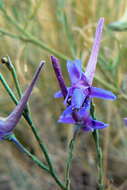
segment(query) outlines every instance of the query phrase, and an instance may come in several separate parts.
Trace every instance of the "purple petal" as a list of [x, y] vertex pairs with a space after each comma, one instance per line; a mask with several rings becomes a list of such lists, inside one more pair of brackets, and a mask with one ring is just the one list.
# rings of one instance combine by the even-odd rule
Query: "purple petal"
[[82, 127], [81, 129], [86, 132], [92, 131], [93, 132], [94, 131], [92, 127], [90, 127], [84, 126], [86, 127]]
[[80, 109], [78, 113], [80, 117], [84, 120], [86, 120], [87, 119], [89, 115], [90, 105], [90, 100], [89, 102], [85, 101], [87, 102], [85, 103], [83, 108]]
[[99, 53], [100, 44], [102, 31], [103, 26], [104, 22], [104, 18], [100, 18], [100, 19], [97, 26], [96, 31], [95, 37], [91, 53], [89, 60], [87, 65], [85, 74], [88, 80], [90, 85], [92, 85], [92, 82], [94, 77], [96, 66], [98, 53]]
[[[39, 74], [41, 70], [43, 65], [44, 65], [44, 61], [43, 63], [42, 61], [37, 69], [35, 74], [30, 84], [26, 90], [25, 91], [22, 97], [19, 102], [15, 108], [7, 118], [5, 122], [4, 121], [5, 125], [4, 123], [5, 132], [9, 132], [13, 130], [13, 129], [16, 125], [20, 119], [22, 115], [22, 113], [30, 96], [34, 86], [39, 76]], [[1, 129], [1, 125], [0, 127]]]
[[70, 61], [67, 61], [67, 67], [70, 79], [72, 84], [73, 84], [77, 83], [80, 79], [82, 74], [82, 67], [81, 69], [82, 64], [80, 60], [76, 60], [72, 61], [68, 60]]
[[54, 96], [56, 98], [62, 98], [63, 97], [63, 93], [60, 91], [59, 91], [55, 93]]
[[124, 118], [124, 123], [127, 127], [127, 118]]
[[86, 96], [85, 95], [81, 89], [76, 88], [74, 91], [73, 91], [71, 104], [73, 108], [80, 109], [84, 101]]
[[3, 140], [5, 140], [5, 136], [11, 135], [13, 133], [11, 132], [7, 132], [3, 131], [5, 132], [0, 132], [0, 141]]
[[64, 98], [65, 98], [67, 94], [67, 90], [64, 79], [62, 73], [60, 65], [58, 59], [53, 56], [51, 56], [51, 59], [54, 70], [59, 84], [60, 88]]
[[111, 92], [107, 90], [105, 90], [101, 88], [91, 87], [91, 90], [90, 97], [95, 98], [99, 98], [111, 100], [115, 100], [116, 98], [116, 96]]
[[80, 84], [85, 85], [83, 86], [89, 87], [90, 85], [89, 86], [89, 81], [88, 81], [86, 76], [85, 73], [82, 73], [81, 80], [80, 79]]
[[94, 129], [102, 129], [108, 127], [110, 125], [103, 123], [105, 122], [103, 122], [96, 120], [92, 120], [92, 126], [90, 126]]
[[65, 116], [64, 118], [64, 116], [60, 116], [59, 120], [57, 121], [61, 123], [71, 124], [75, 124], [75, 122], [70, 114], [69, 116]]
[[108, 126], [108, 124], [106, 124], [103, 122], [96, 120], [94, 120], [89, 116], [84, 122], [82, 129], [85, 131], [92, 131], [96, 129], [102, 129]]
[[[69, 96], [72, 96], [73, 88], [67, 87], [67, 95], [64, 101], [66, 105], [66, 102]], [[63, 97], [63, 93], [60, 91], [59, 91], [55, 93], [54, 96], [56, 98], [62, 98]]]
[[1, 118], [0, 121], [0, 140], [2, 140], [2, 138], [6, 135], [8, 135], [12, 132], [9, 132], [9, 129], [7, 125], [6, 120], [5, 118]]
[[72, 109], [72, 105], [71, 105], [67, 107], [62, 114], [62, 116], [66, 116], [71, 114], [73, 110]]
[[67, 88], [68, 92], [66, 97], [64, 101], [65, 106], [66, 105], [69, 97], [72, 97], [73, 92], [74, 88], [72, 86], [71, 88]]

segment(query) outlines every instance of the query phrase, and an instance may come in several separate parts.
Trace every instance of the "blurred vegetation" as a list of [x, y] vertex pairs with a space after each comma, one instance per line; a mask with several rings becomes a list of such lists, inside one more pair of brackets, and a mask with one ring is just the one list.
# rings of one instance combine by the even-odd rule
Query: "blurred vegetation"
[[[127, 18], [126, 14], [127, 6], [127, 2], [124, 0], [65, 0], [24, 0], [20, 1], [14, 0], [3, 0], [4, 4], [0, 0], [0, 56], [10, 55], [16, 68], [23, 91], [31, 79], [35, 69], [41, 59], [48, 61], [47, 62], [36, 87], [30, 100], [32, 115], [43, 139], [49, 149], [55, 165], [59, 173], [63, 174], [66, 155], [67, 144], [72, 134], [72, 127], [67, 125], [58, 124], [57, 119], [64, 108], [62, 104], [62, 100], [55, 100], [52, 95], [59, 89], [50, 61], [50, 55], [54, 55], [59, 58], [66, 82], [69, 85], [68, 75], [66, 69], [66, 60], [78, 58], [83, 61], [84, 69], [89, 57], [97, 21], [101, 17], [105, 17], [105, 24], [96, 72], [96, 76], [94, 81], [95, 85], [112, 91], [117, 94], [118, 98], [116, 102], [100, 100], [95, 100], [96, 106], [96, 114], [98, 119], [111, 124], [108, 128], [101, 131], [104, 157], [104, 165], [106, 172], [105, 181], [107, 190], [127, 190], [127, 130], [124, 126], [122, 118], [127, 116], [127, 65], [126, 67], [127, 58], [126, 54], [127, 50], [126, 40], [127, 30], [126, 32]], [[50, 178], [23, 155], [12, 145], [6, 142], [0, 142], [0, 190], [11, 189], [15, 190], [19, 189], [23, 190], [34, 189], [42, 190], [59, 189]], [[72, 175], [72, 185], [74, 190], [80, 190], [84, 189], [92, 190], [96, 190], [97, 169], [95, 166], [95, 146], [90, 133], [82, 133], [78, 138], [73, 162]], [[40, 151], [36, 144], [35, 140], [23, 118], [20, 123], [14, 131], [24, 145], [32, 152], [40, 156]], [[1, 94], [0, 98], [1, 116], [5, 116], [13, 109], [14, 105], [1, 83]], [[16, 93], [13, 80], [5, 67], [1, 64], [0, 69], [12, 90]]]

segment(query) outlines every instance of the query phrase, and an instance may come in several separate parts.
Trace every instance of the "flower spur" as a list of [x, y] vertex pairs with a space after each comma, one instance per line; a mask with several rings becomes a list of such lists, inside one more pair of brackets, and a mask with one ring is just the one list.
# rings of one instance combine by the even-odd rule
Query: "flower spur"
[[5, 138], [7, 137], [5, 136], [11, 135], [13, 130], [16, 126], [20, 119], [22, 115], [22, 113], [30, 96], [34, 86], [39, 76], [39, 74], [45, 62], [43, 60], [39, 65], [30, 84], [26, 90], [25, 91], [22, 97], [19, 102], [15, 108], [10, 114], [8, 117], [4, 118], [1, 117], [0, 120], [0, 140], [4, 139]]
[[95, 38], [92, 49], [91, 55], [88, 62], [85, 73], [82, 70], [82, 64], [80, 60], [68, 61], [67, 62], [67, 68], [71, 82], [71, 87], [66, 87], [62, 74], [60, 66], [57, 59], [51, 55], [51, 59], [53, 66], [61, 91], [57, 92], [55, 95], [56, 98], [64, 97], [64, 102], [67, 106], [67, 107], [61, 115], [58, 121], [62, 123], [74, 124], [80, 126], [80, 128], [86, 131], [92, 131], [95, 129], [99, 129], [107, 127], [109, 125], [99, 121], [95, 120], [91, 117], [90, 112], [91, 97], [92, 98], [99, 98], [111, 100], [115, 100], [116, 96], [111, 92], [100, 88], [94, 87], [92, 85], [96, 67], [97, 62], [97, 58], [99, 50], [104, 19], [102, 18], [101, 18], [98, 23], [96, 31]]

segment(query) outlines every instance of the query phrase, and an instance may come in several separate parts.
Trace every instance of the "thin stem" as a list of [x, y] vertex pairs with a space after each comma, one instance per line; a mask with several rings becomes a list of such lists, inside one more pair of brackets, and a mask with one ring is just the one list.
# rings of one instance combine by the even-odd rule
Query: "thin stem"
[[[32, 118], [31, 120], [30, 113], [28, 116], [28, 114], [26, 115], [27, 112], [24, 112], [23, 114], [26, 120], [30, 126], [40, 146], [43, 151], [47, 161], [49, 165], [51, 170], [53, 170], [52, 167], [52, 165], [49, 157], [45, 146], [44, 146], [42, 141], [38, 134], [37, 130], [33, 123]], [[7, 83], [1, 73], [0, 75], [0, 79], [3, 85], [7, 91], [11, 98], [17, 106], [18, 102], [18, 101], [15, 96], [11, 89], [9, 87]]]
[[34, 155], [29, 152], [18, 140], [14, 135], [10, 135], [12, 136], [9, 136], [8, 140], [13, 142], [21, 152], [23, 152], [35, 162], [33, 163], [35, 163], [42, 169], [49, 173], [50, 173], [49, 168], [44, 164]]
[[22, 94], [22, 93], [19, 83], [18, 78], [16, 72], [16, 70], [13, 64], [12, 63], [12, 62], [9, 56], [5, 57], [3, 57], [2, 56], [1, 61], [5, 66], [6, 64], [7, 69], [11, 72], [13, 80], [14, 80], [14, 85], [15, 83], [16, 88], [19, 98], [21, 98]]
[[[37, 130], [34, 124], [33, 123], [30, 113], [30, 109], [27, 108], [29, 107], [25, 108], [27, 110], [26, 115], [27, 115], [27, 119], [29, 122], [32, 130], [35, 136], [35, 137], [37, 140], [44, 154], [49, 166], [50, 169], [53, 173], [53, 168], [52, 163], [49, 157], [48, 152], [37, 132]], [[22, 94], [19, 82], [17, 76], [16, 71], [9, 57], [8, 58], [6, 63], [8, 70], [9, 68], [9, 72], [10, 70], [14, 81], [14, 85], [15, 84], [19, 97], [23, 96], [22, 95]]]
[[[19, 35], [13, 34], [9, 32], [4, 30], [5, 29], [0, 29], [0, 33], [4, 35], [8, 36], [12, 38], [22, 40], [22, 41], [34, 44], [43, 49], [43, 43], [39, 40], [35, 38], [31, 37], [33, 38], [29, 38], [22, 36], [24, 35]], [[98, 77], [98, 76], [93, 77], [96, 78], [94, 79], [108, 89], [117, 94], [118, 94], [118, 98], [120, 98], [126, 100], [127, 100], [127, 96], [120, 91], [122, 90], [118, 89], [111, 84], [110, 84], [107, 82], [106, 82]], [[66, 55], [60, 54], [58, 56], [58, 53], [54, 52], [54, 50], [50, 51], [49, 52], [51, 53], [57, 56], [57, 57], [62, 59], [65, 60], [65, 61], [70, 59], [70, 60], [72, 59], [65, 56]], [[48, 50], [49, 49], [45, 49], [47, 52]]]
[[76, 137], [78, 130], [79, 129], [77, 129], [74, 134], [72, 139], [70, 141], [68, 149], [68, 156], [66, 164], [65, 178], [66, 184], [66, 190], [70, 190], [70, 171], [73, 158], [74, 144], [75, 146]]
[[104, 190], [104, 180], [103, 182], [104, 178], [103, 163], [103, 159], [102, 150], [100, 146], [100, 136], [99, 138], [100, 135], [98, 130], [95, 130], [93, 133], [94, 139], [96, 146], [97, 157], [98, 163], [97, 162], [98, 166], [98, 171], [99, 175], [98, 176], [98, 180], [99, 190]]
[[19, 98], [21, 98], [22, 94], [22, 93], [18, 80], [15, 68], [14, 67], [12, 63], [12, 67], [11, 71], [15, 85], [18, 93]]
[[[0, 72], [0, 81], [1, 81], [3, 85], [10, 97], [17, 106], [18, 102], [18, 101], [10, 87], [8, 85], [2, 74]], [[25, 119], [28, 123], [30, 126], [31, 124], [31, 123], [28, 119], [26, 108], [25, 107], [23, 114], [23, 115]]]
[[[34, 124], [30, 115], [31, 114], [27, 112], [23, 112], [23, 115], [25, 119], [28, 123], [32, 130], [33, 134], [34, 134], [37, 141], [38, 142], [41, 149], [44, 154], [44, 155], [49, 166], [50, 173], [58, 185], [64, 190], [66, 190], [65, 186], [64, 185], [56, 174], [56, 173], [52, 165], [52, 162], [48, 153], [48, 151], [42, 140], [39, 135], [37, 129]], [[9, 87], [7, 83], [1, 73], [0, 74], [0, 79], [3, 85], [11, 98], [16, 105], [18, 104], [18, 101], [15, 96], [11, 89]]]
[[[94, 130], [93, 135], [94, 140], [96, 145], [97, 159], [98, 175], [98, 186], [99, 190], [104, 190], [104, 178], [103, 163], [103, 159], [102, 150], [100, 144], [100, 139], [99, 130]], [[95, 117], [95, 110], [94, 105], [95, 104], [91, 103], [91, 109], [90, 111], [93, 119], [97, 119]]]
[[43, 169], [49, 173], [51, 174], [51, 175], [59, 186], [62, 188], [60, 189], [66, 190], [63, 184], [60, 180], [56, 175], [55, 173], [51, 172], [52, 171], [39, 160], [38, 159], [35, 155], [32, 154], [19, 142], [16, 137], [11, 135], [9, 139], [11, 141], [19, 148], [19, 150], [23, 152], [33, 160], [35, 164], [36, 163], [41, 169]]
[[28, 119], [31, 124], [30, 124], [33, 134], [34, 132], [35, 137], [37, 140], [41, 148], [41, 149], [43, 152], [49, 167], [50, 173], [58, 185], [64, 190], [66, 190], [65, 186], [64, 185], [57, 175], [52, 164], [52, 162], [48, 153], [48, 151], [45, 145], [44, 144], [44, 143], [40, 137], [37, 132], [37, 130], [34, 124], [33, 123], [31, 118], [29, 114], [28, 117]]
[[[66, 60], [70, 59], [61, 53], [47, 46], [45, 43], [38, 39], [26, 30], [24, 30], [24, 28], [19, 25], [10, 15], [9, 16], [7, 12], [3, 7], [1, 10], [3, 13], [6, 19], [14, 25], [17, 29], [17, 30], [27, 37], [27, 41], [29, 41], [29, 42], [34, 44], [40, 47], [46, 51], [49, 52], [54, 55], [58, 57], [59, 58], [64, 59], [62, 60]], [[10, 36], [15, 37], [17, 36], [13, 35], [9, 36], [12, 37]], [[21, 38], [20, 39], [23, 37], [21, 36], [20, 36]]]
[[[54, 55], [61, 59], [63, 59], [65, 61], [70, 59], [72, 59], [68, 57], [63, 54], [62, 54], [59, 52], [49, 47], [45, 43], [38, 39], [29, 32], [27, 30], [23, 30], [25, 29], [17, 23], [16, 20], [15, 20], [9, 15], [4, 7], [2, 7], [1, 10], [3, 13], [5, 17], [8, 21], [14, 25], [21, 34], [13, 34], [1, 28], [0, 31], [3, 35], [9, 36], [9, 37], [17, 39], [34, 44], [35, 45], [36, 45], [42, 49], [43, 49], [48, 52], [49, 52]], [[120, 94], [120, 89], [115, 88], [114, 86], [106, 82], [99, 78], [100, 77], [95, 76], [94, 78], [101, 84], [106, 87], [113, 92], [119, 94], [123, 99], [127, 100], [127, 99], [126, 95]]]

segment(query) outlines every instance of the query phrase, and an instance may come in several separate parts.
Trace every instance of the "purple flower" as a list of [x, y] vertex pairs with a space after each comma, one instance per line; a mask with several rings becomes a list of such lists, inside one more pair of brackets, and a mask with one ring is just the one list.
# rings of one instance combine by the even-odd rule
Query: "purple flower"
[[94, 131], [96, 129], [100, 129], [104, 128], [108, 126], [108, 124], [106, 124], [100, 121], [92, 119], [92, 117], [91, 117], [89, 112], [90, 108], [90, 101], [86, 102], [88, 103], [87, 106], [83, 107], [78, 111], [76, 110], [71, 111], [73, 112], [68, 112], [65, 110], [60, 117], [58, 121], [58, 122], [63, 123], [70, 124], [74, 124], [84, 131]]
[[53, 56], [51, 56], [51, 59], [53, 67], [54, 70], [59, 84], [61, 91], [63, 97], [65, 98], [66, 97], [68, 92], [65, 84], [61, 69], [61, 67], [60, 67], [58, 59]]
[[30, 84], [26, 90], [25, 91], [22, 97], [19, 102], [15, 108], [10, 114], [8, 117], [4, 118], [0, 118], [0, 140], [4, 139], [4, 137], [6, 137], [8, 135], [12, 134], [13, 129], [15, 128], [20, 119], [22, 115], [22, 113], [30, 96], [36, 81], [37, 81], [38, 77], [43, 65], [44, 65], [44, 61], [42, 61], [38, 67], [34, 76]]
[[124, 118], [124, 123], [127, 127], [127, 118]]
[[[91, 98], [99, 98], [111, 100], [115, 100], [116, 98], [116, 96], [111, 92], [100, 88], [94, 87], [92, 85], [93, 80], [95, 72], [97, 62], [97, 58], [99, 50], [101, 38], [102, 31], [104, 20], [105, 19], [101, 18], [98, 23], [96, 31], [95, 38], [92, 49], [91, 55], [87, 65], [86, 70], [84, 73], [82, 70], [82, 64], [80, 60], [68, 61], [67, 62], [67, 68], [69, 75], [71, 83], [71, 87], [68, 87], [67, 90], [67, 95], [64, 102], [65, 104], [69, 102], [70, 102], [72, 109], [80, 109], [83, 105], [84, 107], [86, 99]], [[55, 94], [55, 97], [58, 98], [63, 97], [63, 93], [62, 90]]]

